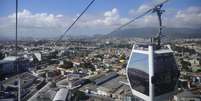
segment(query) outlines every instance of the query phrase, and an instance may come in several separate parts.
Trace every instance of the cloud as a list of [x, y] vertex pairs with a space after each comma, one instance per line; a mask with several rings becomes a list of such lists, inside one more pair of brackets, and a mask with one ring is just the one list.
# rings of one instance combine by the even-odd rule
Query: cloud
[[[56, 14], [58, 15], [53, 14], [43, 13], [33, 13], [30, 11], [26, 9], [23, 10], [18, 12], [18, 19], [19, 37], [52, 37], [59, 36], [64, 30], [67, 24], [68, 26], [73, 20], [69, 17], [65, 17], [61, 14]], [[14, 13], [12, 14], [11, 14], [6, 17], [2, 17], [1, 16], [0, 21], [2, 23], [0, 26], [0, 32], [1, 34], [5, 34], [8, 36], [13, 36], [15, 32], [15, 16], [16, 14]]]
[[112, 10], [104, 12], [105, 13], [100, 16], [102, 17], [93, 17], [93, 19], [88, 19], [89, 22], [83, 24], [88, 25], [94, 26], [95, 25], [101, 26], [105, 26], [109, 27], [108, 26], [112, 27], [117, 26], [123, 24], [128, 21], [130, 20], [127, 18], [125, 18], [121, 17], [117, 8], [113, 8]]
[[[175, 10], [174, 12], [168, 13], [169, 10], [166, 10], [162, 16], [163, 22], [163, 26], [168, 27], [172, 27], [181, 28], [185, 27], [186, 28], [201, 28], [201, 7], [194, 6], [181, 10]], [[131, 27], [154, 27], [158, 26], [158, 19], [155, 13], [153, 14], [149, 14], [137, 20], [136, 21]], [[132, 17], [133, 18], [141, 14], [150, 8], [151, 8], [150, 6], [142, 4], [138, 9], [131, 9], [129, 12], [129, 13]]]
[[[69, 16], [65, 16], [61, 14], [56, 14], [58, 15], [45, 13], [44, 12], [40, 13], [34, 13], [26, 9], [18, 12], [18, 18], [19, 32], [21, 36], [31, 36], [46, 37], [51, 36], [55, 37], [61, 35], [65, 30], [75, 19], [78, 15], [74, 17]], [[69, 34], [79, 35], [80, 34], [92, 35], [95, 34], [103, 34], [108, 32], [114, 28], [128, 21], [130, 19], [122, 17], [121, 17], [117, 8], [112, 9], [103, 13], [93, 15], [87, 14], [83, 15], [79, 20], [72, 29]], [[0, 26], [0, 33], [12, 33], [12, 35], [14, 35], [15, 29], [15, 13], [13, 13], [4, 18], [0, 18], [0, 22], [2, 23]]]
[[[65, 30], [74, 20], [77, 16], [71, 17], [73, 16], [58, 14], [52, 14], [43, 12], [41, 13], [34, 13], [26, 9], [24, 9], [18, 13], [19, 19], [19, 35], [26, 37], [26, 36], [41, 37], [57, 37], [62, 34]], [[114, 8], [110, 10], [103, 12], [104, 13], [88, 14], [88, 13], [82, 16], [81, 18], [75, 25], [72, 29], [69, 34], [75, 35], [79, 35], [80, 34], [88, 36], [88, 35], [99, 34], [103, 34], [107, 33], [123, 24], [127, 22], [136, 16], [143, 13], [144, 12], [151, 7], [148, 5], [143, 4], [136, 9], [132, 9], [127, 13], [133, 16], [124, 17], [122, 16], [117, 8]], [[181, 10], [177, 10], [172, 13], [168, 13], [168, 9], [162, 16], [163, 21], [163, 25], [167, 27], [178, 27], [197, 28], [201, 28], [201, 7], [198, 7], [194, 6]], [[15, 31], [15, 13], [9, 15], [8, 16], [0, 17], [0, 34], [3, 35], [10, 35], [10, 36], [14, 35]], [[126, 27], [127, 28], [132, 27], [130, 28], [147, 27], [157, 27], [158, 25], [158, 19], [156, 15], [157, 14], [149, 14], [137, 20], [133, 23]]]
[[146, 11], [151, 8], [149, 5], [144, 4], [142, 5], [137, 9], [137, 13], [142, 13]]
[[[19, 25], [26, 27], [33, 27], [40, 28], [49, 27], [53, 27], [61, 25], [61, 23], [60, 18], [61, 18], [64, 16], [60, 14], [57, 15], [44, 13], [39, 13], [33, 14], [28, 10], [24, 9], [24, 10], [18, 13], [19, 23]], [[7, 17], [13, 22], [15, 22], [15, 13], [14, 13], [10, 15]]]
[[[138, 19], [129, 25], [127, 26], [132, 28], [147, 27], [154, 27], [158, 26], [158, 20], [156, 15], [154, 14], [149, 14], [145, 15], [145, 16]], [[129, 10], [130, 19], [133, 19], [138, 16], [142, 14], [151, 8], [151, 6], [146, 4], [144, 4], [140, 5], [137, 9], [133, 9]]]
[[179, 10], [176, 14], [175, 18], [176, 24], [178, 27], [187, 27], [196, 28], [198, 28], [196, 27], [201, 28], [201, 19], [200, 21], [201, 17], [201, 7], [190, 7], [184, 10]]
[[87, 30], [89, 33], [94, 34], [106, 34], [113, 30], [115, 28], [116, 28], [121, 25], [129, 21], [129, 18], [123, 17], [119, 14], [119, 12], [117, 8], [114, 8], [108, 11], [105, 11], [104, 13], [96, 15], [90, 15], [88, 14], [82, 17], [78, 23], [77, 25], [76, 23], [77, 30], [81, 30], [79, 31], [83, 32]]
[[138, 9], [133, 9], [129, 10], [129, 15], [132, 16], [136, 16], [143, 13], [149, 9], [151, 8], [151, 6], [146, 4], [142, 4], [142, 5], [137, 8]]

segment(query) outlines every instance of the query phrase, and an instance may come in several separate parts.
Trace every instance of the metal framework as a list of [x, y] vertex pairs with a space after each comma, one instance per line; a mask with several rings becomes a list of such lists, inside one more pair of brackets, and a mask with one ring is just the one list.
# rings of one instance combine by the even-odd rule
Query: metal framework
[[109, 33], [112, 33], [116, 31], [120, 30], [124, 27], [125, 27], [130, 24], [137, 20], [138, 19], [145, 16], [146, 15], [152, 13], [157, 13], [158, 18], [159, 22], [159, 31], [156, 37], [153, 38], [155, 43], [157, 40], [158, 47], [160, 47], [161, 41], [162, 27], [162, 21], [161, 16], [164, 11], [165, 10], [161, 10], [161, 9], [163, 5], [164, 4], [168, 2], [170, 0], [166, 0], [156, 5], [152, 8], [146, 11], [140, 15], [131, 20], [124, 24], [112, 31]]

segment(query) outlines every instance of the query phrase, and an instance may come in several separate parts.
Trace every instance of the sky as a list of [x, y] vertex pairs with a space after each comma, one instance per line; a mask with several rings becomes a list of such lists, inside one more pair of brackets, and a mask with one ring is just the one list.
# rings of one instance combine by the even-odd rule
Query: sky
[[[59, 37], [65, 30], [76, 18], [89, 3], [92, 0], [19, 0], [19, 5], [18, 22], [19, 20], [18, 29], [19, 37], [31, 37], [42, 38]], [[96, 0], [88, 10], [75, 25], [72, 29], [68, 34], [71, 35], [76, 35], [89, 36], [97, 34], [106, 34], [121, 25], [127, 22], [133, 18], [141, 14], [147, 10], [163, 0]], [[163, 9], [166, 10], [162, 16], [163, 22], [164, 27], [183, 28], [201, 28], [201, 0], [170, 0], [164, 5]], [[14, 37], [15, 33], [15, 0], [0, 0], [0, 37]], [[136, 22], [129, 25], [125, 28], [158, 27], [158, 22], [156, 14], [150, 14], [137, 20]]]

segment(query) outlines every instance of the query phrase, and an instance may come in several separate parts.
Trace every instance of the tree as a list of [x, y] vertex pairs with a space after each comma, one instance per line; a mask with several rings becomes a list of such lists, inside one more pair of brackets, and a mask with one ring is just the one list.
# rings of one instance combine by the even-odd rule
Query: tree
[[73, 63], [71, 61], [63, 60], [63, 65], [60, 65], [59, 68], [68, 69], [72, 68], [73, 67]]
[[73, 67], [73, 63], [70, 61], [68, 61], [64, 60], [64, 65], [59, 66], [62, 68], [69, 69], [67, 68], [72, 68]]
[[191, 71], [190, 67], [191, 65], [191, 63], [183, 60], [181, 61], [182, 69], [186, 71]]
[[122, 68], [126, 68], [127, 64], [126, 61], [122, 66]]
[[125, 60], [126, 59], [126, 55], [123, 53], [122, 55], [121, 53], [120, 60]]
[[199, 61], [199, 65], [201, 65], [201, 58], [199, 58], [198, 61]]
[[5, 57], [5, 53], [4, 55], [1, 51], [0, 54], [0, 60], [1, 60]]
[[100, 58], [101, 60], [102, 61], [104, 57], [104, 55], [103, 54], [100, 54], [95, 56], [96, 58]]
[[80, 91], [76, 91], [75, 93], [76, 99], [77, 101], [80, 100], [85, 100], [89, 98], [85, 93]]
[[195, 72], [197, 73], [201, 73], [201, 69], [199, 69]]
[[85, 63], [81, 63], [80, 66], [82, 68], [86, 68], [92, 70], [90, 71], [95, 71], [96, 70], [94, 66], [91, 62], [83, 62]]
[[56, 82], [55, 81], [51, 81], [51, 83], [49, 87], [52, 88], [58, 87], [56, 85]]

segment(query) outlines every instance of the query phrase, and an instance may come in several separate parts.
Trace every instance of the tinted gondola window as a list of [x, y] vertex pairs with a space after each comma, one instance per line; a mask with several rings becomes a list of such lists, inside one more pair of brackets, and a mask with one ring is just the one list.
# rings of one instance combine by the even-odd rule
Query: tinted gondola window
[[128, 77], [131, 84], [132, 89], [134, 89], [146, 95], [149, 95], [149, 74], [148, 59], [148, 55], [146, 54], [137, 53], [133, 53], [129, 61], [128, 66]]
[[154, 86], [154, 95], [157, 96], [170, 92], [174, 91], [175, 86], [179, 75], [179, 71], [178, 71], [177, 67], [173, 54], [156, 54], [154, 58], [154, 75], [155, 79]]

